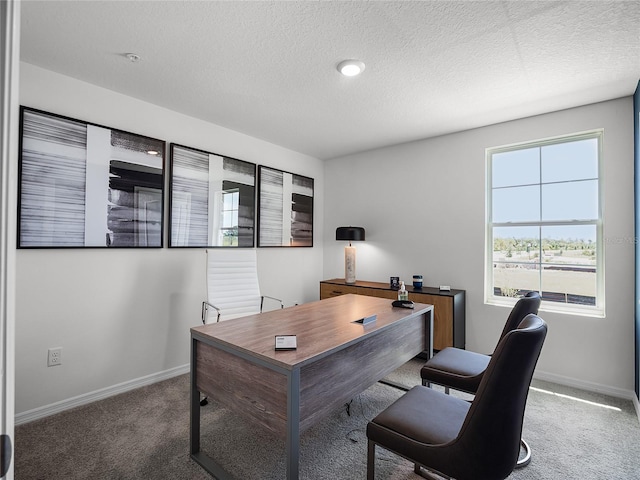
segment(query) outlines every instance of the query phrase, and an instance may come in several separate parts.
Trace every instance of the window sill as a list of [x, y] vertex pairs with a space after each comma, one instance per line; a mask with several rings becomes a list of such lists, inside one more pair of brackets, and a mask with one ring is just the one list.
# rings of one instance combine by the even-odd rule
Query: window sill
[[[577, 305], [572, 305], [547, 301], [543, 300], [539, 312], [550, 312], [584, 317], [605, 318], [606, 316], [603, 308], [599, 307], [589, 307]], [[517, 297], [490, 297], [483, 302], [487, 305], [499, 306], [513, 308], [518, 299]]]

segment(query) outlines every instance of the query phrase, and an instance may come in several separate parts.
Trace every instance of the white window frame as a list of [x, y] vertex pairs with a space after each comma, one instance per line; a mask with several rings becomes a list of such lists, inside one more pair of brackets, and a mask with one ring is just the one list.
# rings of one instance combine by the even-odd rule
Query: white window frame
[[[534, 226], [583, 225], [587, 224], [596, 226], [596, 304], [592, 306], [563, 303], [543, 300], [540, 310], [585, 316], [600, 317], [605, 317], [605, 286], [604, 263], [605, 253], [603, 209], [603, 167], [604, 163], [603, 152], [604, 129], [597, 129], [588, 131], [531, 141], [488, 148], [485, 150], [486, 162], [486, 187], [485, 284], [485, 304], [505, 306], [512, 306], [516, 303], [517, 298], [495, 295], [493, 277], [493, 228], [500, 226]], [[598, 142], [598, 217], [595, 221], [548, 221], [493, 223], [492, 218], [492, 158], [494, 154], [590, 139], [596, 138]], [[542, 257], [539, 264], [542, 265]]]

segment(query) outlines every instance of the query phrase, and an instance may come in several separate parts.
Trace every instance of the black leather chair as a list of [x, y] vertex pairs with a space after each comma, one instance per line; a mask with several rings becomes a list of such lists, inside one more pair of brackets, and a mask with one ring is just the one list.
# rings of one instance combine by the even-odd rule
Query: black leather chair
[[429, 471], [460, 480], [497, 480], [506, 478], [514, 469], [518, 460], [523, 421], [529, 386], [547, 333], [547, 325], [539, 316], [530, 313], [520, 324], [517, 329], [507, 332], [492, 355], [472, 403], [423, 386], [413, 388], [367, 424], [368, 449], [367, 480], [374, 480], [376, 445], [414, 462], [414, 472], [424, 477]]
[[[445, 387], [445, 393], [449, 393], [450, 388], [469, 393], [475, 394], [490, 360], [490, 356], [452, 347], [447, 347], [439, 352], [426, 362], [421, 371], [422, 385], [428, 385], [435, 383]], [[508, 332], [518, 327], [521, 321], [529, 314], [538, 314], [541, 298], [538, 292], [531, 291], [517, 301], [512, 309], [503, 328], [500, 339]], [[517, 464], [518, 469], [529, 464], [531, 457], [531, 450], [527, 442], [522, 438], [521, 443], [524, 454]]]
[[[447, 347], [436, 354], [421, 368], [422, 385], [428, 385], [433, 382], [444, 387], [447, 394], [450, 388], [474, 394], [477, 390], [483, 374], [489, 363], [490, 356], [452, 347]], [[527, 315], [532, 313], [537, 315], [541, 301], [539, 292], [528, 292], [525, 296], [518, 300], [509, 315], [499, 339], [502, 339], [506, 333], [516, 328]]]

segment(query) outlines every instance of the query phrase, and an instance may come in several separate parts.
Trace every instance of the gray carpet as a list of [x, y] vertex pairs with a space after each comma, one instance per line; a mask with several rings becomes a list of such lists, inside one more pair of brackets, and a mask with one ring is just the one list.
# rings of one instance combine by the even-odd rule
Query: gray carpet
[[[189, 456], [189, 376], [182, 376], [16, 427], [16, 480], [153, 479], [189, 480], [212, 479]], [[640, 425], [631, 402], [534, 380], [529, 396], [523, 435], [533, 449], [533, 459], [527, 467], [514, 471], [509, 478], [516, 480], [565, 479], [640, 479]], [[335, 412], [322, 424], [304, 433], [301, 443], [300, 478], [313, 480], [366, 479], [366, 423], [370, 419], [400, 396], [403, 392], [377, 383], [354, 399], [350, 417], [343, 408]], [[283, 442], [212, 403], [202, 410], [202, 449], [212, 454], [241, 480], [279, 480], [285, 477]], [[410, 462], [378, 448], [377, 478], [389, 480], [414, 480], [422, 478], [413, 473]], [[390, 379], [409, 385], [418, 384], [421, 361], [412, 361], [392, 374]]]

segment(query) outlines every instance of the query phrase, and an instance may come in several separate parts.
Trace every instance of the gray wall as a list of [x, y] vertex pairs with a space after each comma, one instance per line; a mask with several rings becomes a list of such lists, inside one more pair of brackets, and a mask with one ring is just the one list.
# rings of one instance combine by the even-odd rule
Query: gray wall
[[[189, 361], [189, 328], [199, 324], [201, 302], [205, 297], [205, 254], [203, 249], [127, 249], [17, 250], [16, 266], [16, 414], [36, 410], [70, 399], [100, 394], [104, 389], [113, 390], [144, 378], [184, 371]], [[23, 63], [21, 67], [20, 102], [24, 105], [229, 156], [315, 178], [315, 204], [314, 247], [258, 249], [258, 265], [262, 292], [283, 298], [286, 305], [317, 299], [322, 270], [323, 165], [319, 160], [101, 88]], [[46, 367], [48, 347], [63, 347], [62, 366]]]
[[467, 349], [483, 352], [492, 351], [509, 312], [509, 308], [485, 305], [483, 292], [485, 239], [485, 148], [550, 137], [604, 127], [604, 234], [607, 241], [605, 254], [606, 318], [585, 317], [541, 311], [549, 326], [549, 332], [537, 370], [538, 377], [630, 398], [633, 389], [634, 355], [633, 343], [634, 303], [633, 131], [632, 98], [621, 99], [357, 154], [326, 162], [324, 277], [344, 277], [343, 245], [333, 239], [336, 226], [353, 225], [365, 227], [367, 240], [357, 244], [357, 279], [388, 282], [390, 276], [399, 276], [410, 284], [413, 273], [423, 274], [425, 284], [431, 286], [444, 284], [467, 291], [466, 327]]

